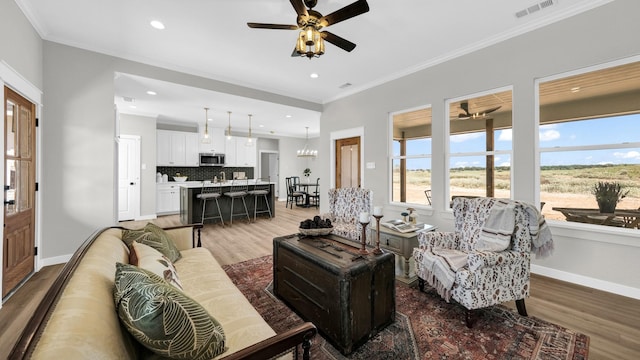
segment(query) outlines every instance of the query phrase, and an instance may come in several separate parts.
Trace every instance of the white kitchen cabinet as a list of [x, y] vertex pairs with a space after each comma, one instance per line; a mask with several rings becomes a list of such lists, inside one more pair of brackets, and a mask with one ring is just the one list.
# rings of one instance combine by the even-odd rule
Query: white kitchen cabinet
[[232, 139], [226, 141], [226, 149], [225, 156], [226, 154], [225, 164], [226, 166], [245, 167], [253, 167], [257, 166], [256, 142], [256, 138], [253, 139], [253, 146], [246, 146], [247, 141], [247, 137], [233, 137]]
[[225, 129], [219, 128], [208, 127], [209, 137], [209, 142], [205, 143], [202, 142], [203, 137], [204, 133], [204, 126], [199, 126], [199, 132], [198, 147], [200, 153], [225, 153], [226, 142], [226, 138], [224, 134]]
[[162, 130], [157, 130], [157, 149], [156, 153], [158, 166], [198, 166], [199, 160], [198, 137], [197, 133]]
[[180, 209], [180, 186], [175, 184], [165, 183], [159, 183], [155, 185], [157, 190], [156, 205], [156, 214], [166, 214], [179, 213]]

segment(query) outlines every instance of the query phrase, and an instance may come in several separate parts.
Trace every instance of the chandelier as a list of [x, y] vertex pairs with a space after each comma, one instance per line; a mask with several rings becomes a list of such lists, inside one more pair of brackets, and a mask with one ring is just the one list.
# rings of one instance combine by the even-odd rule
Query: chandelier
[[316, 157], [318, 152], [317, 150], [310, 150], [308, 147], [308, 127], [306, 127], [306, 142], [304, 148], [300, 150], [297, 150], [297, 156], [300, 157]]
[[319, 57], [324, 54], [325, 49], [323, 35], [312, 25], [308, 25], [300, 32], [296, 46], [296, 53], [301, 56], [305, 56], [310, 59], [314, 57]]

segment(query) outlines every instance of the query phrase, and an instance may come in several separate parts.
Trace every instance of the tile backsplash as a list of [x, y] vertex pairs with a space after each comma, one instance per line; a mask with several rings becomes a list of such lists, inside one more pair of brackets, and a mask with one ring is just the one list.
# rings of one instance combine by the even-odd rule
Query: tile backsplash
[[233, 180], [233, 172], [244, 172], [247, 179], [254, 179], [254, 167], [170, 167], [158, 166], [155, 171], [163, 174], [167, 174], [170, 182], [173, 181], [173, 177], [178, 173], [182, 176], [186, 176], [188, 177], [187, 181], [194, 181], [213, 180], [215, 175], [220, 179], [220, 172], [224, 172], [227, 180]]

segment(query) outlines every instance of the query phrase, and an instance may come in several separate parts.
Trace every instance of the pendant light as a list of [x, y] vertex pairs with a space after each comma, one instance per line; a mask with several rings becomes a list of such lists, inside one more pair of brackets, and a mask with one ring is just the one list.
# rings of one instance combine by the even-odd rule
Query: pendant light
[[231, 127], [230, 123], [231, 115], [231, 111], [227, 111], [228, 115], [228, 127], [226, 131], [225, 132], [226, 138], [227, 140], [231, 140], [232, 137], [231, 132]]
[[208, 130], [208, 112], [209, 108], [207, 107], [205, 107], [205, 123], [203, 137], [201, 141], [203, 143], [209, 143], [211, 142]]
[[252, 118], [252, 114], [250, 114], [248, 115], [249, 119], [249, 127], [248, 138], [245, 144], [245, 146], [249, 146], [247, 147], [253, 146], [254, 142], [252, 136], [252, 126], [251, 128], [252, 123], [251, 122]]
[[306, 141], [305, 145], [303, 149], [297, 151], [297, 156], [300, 157], [316, 157], [317, 155], [317, 150], [310, 150], [308, 147], [308, 127], [306, 127]]

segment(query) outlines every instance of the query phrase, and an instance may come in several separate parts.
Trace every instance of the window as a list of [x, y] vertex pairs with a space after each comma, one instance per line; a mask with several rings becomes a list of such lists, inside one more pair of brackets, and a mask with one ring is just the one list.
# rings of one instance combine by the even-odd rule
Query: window
[[480, 95], [470, 98], [466, 98], [449, 102], [450, 135], [449, 140], [449, 194], [452, 199], [459, 196], [470, 197], [479, 197], [483, 196], [511, 198], [512, 109], [512, 93], [510, 89]]
[[393, 114], [391, 118], [392, 126], [392, 157], [391, 161], [392, 177], [391, 201], [410, 204], [425, 205], [431, 205], [430, 191], [431, 187], [431, 107], [427, 107], [414, 110]]
[[[541, 82], [539, 86], [540, 119], [539, 135], [540, 163], [540, 200], [546, 204], [542, 210], [547, 219], [605, 225], [638, 229], [640, 214], [640, 108], [640, 61], [582, 73]], [[593, 190], [598, 182], [617, 183], [626, 195], [618, 204], [614, 213], [600, 211]]]

